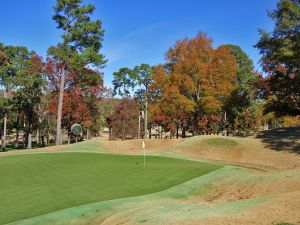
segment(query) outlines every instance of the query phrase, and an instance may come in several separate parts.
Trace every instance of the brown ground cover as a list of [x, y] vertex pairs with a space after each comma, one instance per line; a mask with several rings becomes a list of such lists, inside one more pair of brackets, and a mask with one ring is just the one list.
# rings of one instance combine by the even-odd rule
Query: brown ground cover
[[[188, 202], [194, 204], [207, 204], [209, 207], [239, 201], [264, 198], [270, 198], [266, 202], [250, 206], [245, 210], [240, 211], [236, 213], [217, 213], [207, 218], [199, 218], [193, 219], [193, 215], [188, 220], [188, 214], [184, 216], [184, 211], [169, 220], [168, 224], [276, 224], [282, 222], [288, 222], [294, 224], [300, 224], [300, 154], [296, 151], [291, 151], [291, 149], [298, 149], [299, 139], [292, 140], [292, 146], [290, 140], [286, 137], [280, 144], [279, 140], [274, 140], [280, 147], [273, 148], [269, 137], [267, 143], [261, 136], [257, 137], [240, 138], [228, 137], [219, 137], [237, 141], [237, 146], [214, 146], [207, 143], [208, 139], [214, 138], [217, 136], [201, 136], [195, 138], [183, 140], [147, 140], [146, 143], [148, 154], [159, 154], [171, 156], [185, 157], [190, 159], [205, 160], [240, 166], [245, 167], [250, 169], [233, 175], [235, 177], [226, 177], [214, 182], [210, 190], [205, 193], [184, 199], [174, 200]], [[137, 154], [140, 148], [141, 141], [136, 140], [123, 142], [119, 141], [110, 142], [106, 140], [102, 140], [102, 146], [104, 151], [122, 154]], [[121, 224], [132, 224], [131, 220], [128, 221], [128, 216], [121, 217], [118, 214], [110, 216], [108, 220], [104, 220], [102, 224], [112, 224], [118, 222]], [[286, 141], [287, 145], [283, 145]]]

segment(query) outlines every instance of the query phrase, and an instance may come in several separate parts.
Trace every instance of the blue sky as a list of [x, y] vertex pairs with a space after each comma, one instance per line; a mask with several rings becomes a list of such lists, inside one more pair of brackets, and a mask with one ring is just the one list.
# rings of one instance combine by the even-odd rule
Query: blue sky
[[[261, 69], [258, 63], [260, 58], [258, 50], [253, 47], [259, 39], [258, 28], [262, 28], [268, 31], [272, 31], [273, 23], [267, 16], [267, 10], [274, 10], [277, 0], [149, 0], [85, 0], [84, 2], [93, 4], [97, 7], [93, 17], [102, 20], [105, 33], [102, 52], [108, 60], [107, 66], [103, 69], [105, 85], [111, 87], [112, 74], [121, 67], [131, 67], [144, 63], [154, 65], [164, 62], [164, 54], [176, 41], [185, 37], [193, 37], [200, 31], [206, 32], [214, 41], [214, 46], [225, 44], [233, 44], [241, 46], [254, 62], [257, 69]], [[45, 57], [48, 47], [60, 41], [60, 35], [52, 18], [55, 0], [1, 0], [0, 27], [0, 41], [7, 45], [23, 45]]]

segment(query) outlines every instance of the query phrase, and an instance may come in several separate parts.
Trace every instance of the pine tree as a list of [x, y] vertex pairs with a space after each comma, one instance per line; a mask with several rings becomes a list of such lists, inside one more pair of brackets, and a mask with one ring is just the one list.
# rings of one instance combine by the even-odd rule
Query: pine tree
[[62, 41], [55, 46], [50, 47], [48, 50], [48, 55], [59, 62], [60, 68], [58, 72], [60, 77], [59, 96], [57, 114], [56, 146], [62, 143], [61, 131], [63, 100], [65, 84], [65, 75], [68, 71], [80, 69], [83, 67], [92, 66], [101, 68], [105, 62], [104, 56], [98, 52], [102, 46], [103, 36], [104, 32], [101, 28], [101, 21], [99, 20], [92, 21], [91, 16], [96, 8], [92, 5], [82, 5], [82, 0], [57, 0], [56, 6], [54, 7], [55, 15], [52, 17], [57, 24], [57, 28], [62, 31], [62, 36], [61, 34]]

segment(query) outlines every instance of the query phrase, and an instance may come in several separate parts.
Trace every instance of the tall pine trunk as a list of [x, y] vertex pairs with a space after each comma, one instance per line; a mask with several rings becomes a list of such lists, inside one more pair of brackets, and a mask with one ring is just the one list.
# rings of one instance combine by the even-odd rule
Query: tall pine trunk
[[64, 94], [65, 76], [65, 65], [63, 65], [61, 72], [60, 90], [59, 93], [58, 107], [57, 114], [57, 119], [56, 136], [56, 145], [61, 145], [62, 143], [61, 125], [62, 119], [62, 114], [63, 100]]
[[186, 138], [186, 130], [184, 126], [182, 128], [182, 138]]
[[28, 134], [28, 140], [27, 149], [32, 149], [32, 134], [31, 129]]
[[40, 144], [40, 135], [39, 128], [37, 128], [36, 135], [36, 143], [39, 144]]
[[28, 115], [28, 129], [27, 144], [27, 149], [32, 149], [32, 129], [33, 125], [32, 127], [33, 119], [33, 112], [29, 112]]
[[87, 132], [86, 137], [87, 135], [87, 140], [89, 140], [90, 136], [89, 138], [90, 134], [89, 136], [89, 128], [87, 128]]
[[148, 103], [147, 94], [145, 94], [145, 108], [144, 123], [144, 139], [148, 139]]
[[141, 126], [141, 115], [139, 110], [139, 114], [138, 125], [138, 139], [140, 139], [140, 138], [141, 134], [140, 136]]
[[[7, 124], [7, 113], [5, 113], [4, 116], [4, 124], [3, 129], [2, 144], [2, 150], [6, 150], [6, 140]], [[7, 99], [7, 94], [5, 86], [4, 89], [4, 99]]]
[[20, 112], [18, 112], [17, 121], [16, 135], [16, 139], [15, 148], [18, 148], [19, 146], [19, 133], [20, 127], [19, 122], [20, 124]]

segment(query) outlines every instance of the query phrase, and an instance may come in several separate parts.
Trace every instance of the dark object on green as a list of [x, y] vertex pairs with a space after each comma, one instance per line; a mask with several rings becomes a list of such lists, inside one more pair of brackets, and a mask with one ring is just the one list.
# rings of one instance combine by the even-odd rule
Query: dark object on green
[[82, 136], [83, 134], [83, 129], [81, 125], [79, 124], [73, 124], [71, 127], [71, 131], [72, 135], [77, 136]]

